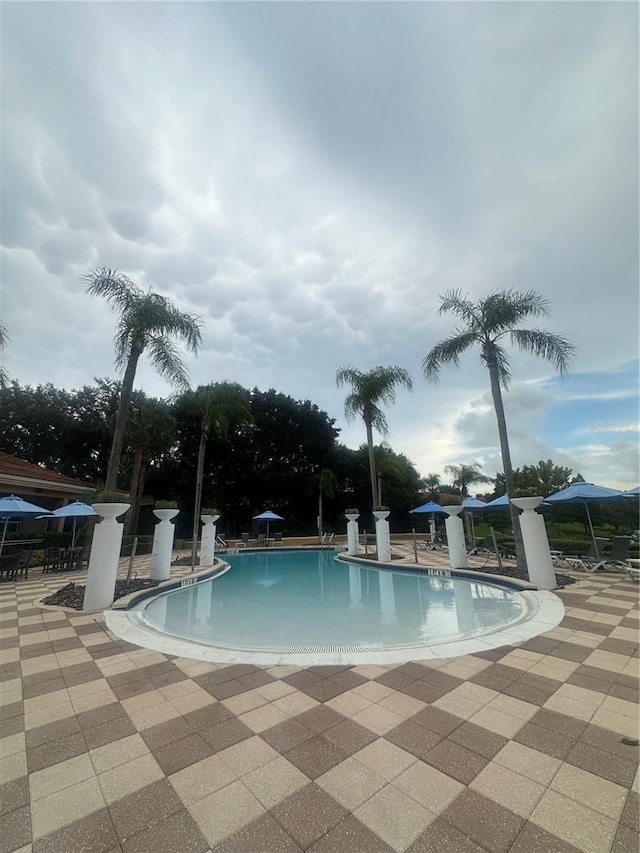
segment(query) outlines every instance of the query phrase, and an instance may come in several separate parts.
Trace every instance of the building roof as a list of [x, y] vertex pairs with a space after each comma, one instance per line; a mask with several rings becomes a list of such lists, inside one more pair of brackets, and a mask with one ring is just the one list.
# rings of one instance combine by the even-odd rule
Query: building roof
[[17, 483], [27, 481], [34, 481], [34, 484], [45, 484], [52, 488], [69, 491], [71, 486], [74, 491], [84, 491], [96, 489], [93, 484], [71, 478], [22, 459], [0, 452], [0, 483], [5, 484]]

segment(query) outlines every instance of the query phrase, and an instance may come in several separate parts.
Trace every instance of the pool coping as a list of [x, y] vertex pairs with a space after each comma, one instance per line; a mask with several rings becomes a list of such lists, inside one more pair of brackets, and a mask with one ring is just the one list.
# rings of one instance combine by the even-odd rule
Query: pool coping
[[[155, 630], [142, 620], [140, 605], [148, 599], [179, 588], [220, 576], [232, 567], [217, 557], [214, 566], [185, 578], [167, 581], [155, 587], [134, 593], [119, 601], [117, 606], [104, 612], [105, 623], [112, 634], [130, 643], [164, 653], [211, 663], [248, 663], [261, 666], [289, 665], [300, 666], [330, 665], [395, 664], [415, 660], [428, 660], [457, 657], [524, 642], [558, 626], [565, 615], [564, 603], [551, 592], [539, 591], [532, 585], [516, 579], [482, 575], [481, 582], [501, 587], [508, 585], [520, 593], [535, 614], [529, 619], [477, 637], [403, 648], [361, 652], [347, 651], [288, 653], [259, 650], [232, 649], [189, 641]], [[479, 581], [479, 572], [460, 570], [424, 570], [415, 572], [406, 564], [401, 567], [362, 558], [344, 559], [344, 555], [339, 555], [338, 562], [372, 565], [377, 568], [392, 569], [410, 574], [429, 573], [436, 576], [457, 577]]]

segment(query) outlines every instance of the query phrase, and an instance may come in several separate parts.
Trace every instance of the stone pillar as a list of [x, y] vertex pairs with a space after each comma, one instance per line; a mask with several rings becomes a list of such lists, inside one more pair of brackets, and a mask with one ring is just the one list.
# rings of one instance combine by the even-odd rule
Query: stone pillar
[[220, 517], [220, 515], [202, 515], [201, 517], [203, 524], [200, 555], [199, 560], [199, 566], [204, 567], [209, 567], [213, 565], [215, 556], [216, 522]]
[[164, 581], [169, 579], [175, 527], [170, 521], [179, 513], [179, 509], [161, 509], [152, 511], [159, 520], [159, 524], [156, 525], [154, 532], [150, 578], [155, 580]]
[[388, 511], [374, 511], [376, 532], [377, 554], [378, 561], [387, 562], [391, 560], [389, 525], [387, 519], [390, 513]]
[[83, 604], [83, 610], [95, 611], [110, 608], [113, 602], [118, 564], [124, 529], [123, 524], [115, 520], [129, 509], [130, 503], [95, 503], [92, 508], [103, 518], [94, 529]]
[[359, 514], [346, 514], [346, 518], [348, 519], [347, 530], [347, 541], [348, 545], [347, 550], [347, 555], [357, 555], [359, 551], [359, 533], [357, 521], [359, 518]]
[[518, 508], [522, 510], [519, 518], [526, 558], [529, 580], [541, 590], [551, 590], [557, 587], [544, 519], [541, 515], [535, 512], [535, 507], [542, 503], [543, 497], [527, 497], [525, 498], [515, 498], [510, 501]]
[[463, 511], [463, 506], [447, 506], [442, 508], [448, 514], [445, 522], [449, 552], [450, 565], [452, 569], [467, 568], [468, 564], [463, 524], [459, 514]]

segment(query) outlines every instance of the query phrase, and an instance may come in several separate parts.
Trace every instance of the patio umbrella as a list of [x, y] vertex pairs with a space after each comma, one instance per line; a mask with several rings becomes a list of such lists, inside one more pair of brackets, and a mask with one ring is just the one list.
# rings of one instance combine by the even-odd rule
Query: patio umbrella
[[44, 515], [48, 517], [51, 515], [50, 511], [44, 508], [40, 507], [12, 494], [11, 495], [0, 498], [0, 519], [4, 519], [4, 523], [0, 545], [0, 554], [2, 553], [9, 519], [14, 518], [35, 517]]
[[68, 505], [59, 508], [53, 511], [53, 516], [60, 518], [73, 518], [72, 544], [71, 548], [75, 547], [76, 530], [77, 518], [83, 517], [96, 516], [99, 514], [89, 505], [80, 501], [76, 501]]
[[596, 556], [599, 557], [596, 539], [588, 506], [589, 502], [606, 502], [629, 498], [629, 493], [583, 482], [577, 482], [544, 499], [546, 504], [580, 504], [584, 505], [593, 542]]
[[489, 502], [475, 508], [484, 511], [507, 509], [509, 506], [509, 495], [506, 493]]
[[486, 502], [474, 498], [468, 497], [462, 501], [462, 505], [465, 511], [468, 512], [471, 520], [471, 548], [475, 547], [475, 529], [473, 515], [473, 510], [484, 510], [486, 506]]
[[636, 496], [640, 496], [640, 485], [632, 489], [626, 491], [626, 495]]
[[268, 543], [269, 525], [270, 521], [280, 520], [284, 520], [283, 517], [276, 514], [269, 510], [268, 510], [258, 515], [253, 517], [253, 520], [266, 520], [266, 540]]
[[430, 513], [430, 534], [433, 540], [436, 534], [435, 513], [444, 513], [442, 506], [433, 501], [430, 501], [410, 511], [412, 513]]

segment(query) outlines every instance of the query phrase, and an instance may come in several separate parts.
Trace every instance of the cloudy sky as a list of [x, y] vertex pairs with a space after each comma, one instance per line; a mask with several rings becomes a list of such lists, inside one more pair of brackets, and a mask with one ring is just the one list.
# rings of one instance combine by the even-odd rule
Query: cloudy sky
[[[434, 387], [421, 377], [421, 358], [456, 325], [452, 318], [438, 315], [439, 295], [455, 286], [477, 298], [496, 288], [538, 289], [553, 306], [544, 327], [572, 338], [578, 352], [572, 377], [561, 381], [544, 361], [514, 353], [512, 387], [505, 401], [515, 466], [550, 458], [599, 483], [630, 488], [638, 483], [638, 10], [636, 3], [32, 3], [2, 4], [2, 316], [11, 338], [5, 361], [10, 375], [22, 383], [77, 387], [99, 376], [113, 376], [113, 316], [105, 304], [84, 295], [82, 277], [89, 267], [114, 266], [203, 319], [207, 336], [200, 356], [189, 359], [193, 385], [227, 379], [312, 400], [338, 420], [343, 441], [354, 448], [365, 438], [361, 424], [347, 425], [334, 373], [339, 366], [401, 365], [414, 376], [414, 393], [402, 392], [388, 414], [391, 447], [407, 455], [424, 475], [462, 461], [479, 461], [491, 476], [501, 467], [487, 374], [472, 351]], [[143, 360], [136, 386], [161, 397], [171, 391]]]

